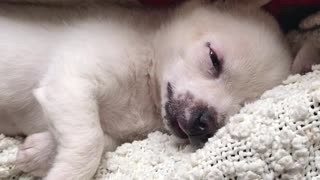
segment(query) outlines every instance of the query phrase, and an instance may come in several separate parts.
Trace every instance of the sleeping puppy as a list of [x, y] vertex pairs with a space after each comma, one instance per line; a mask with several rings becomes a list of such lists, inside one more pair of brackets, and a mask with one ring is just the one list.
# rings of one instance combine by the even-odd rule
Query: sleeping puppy
[[144, 137], [149, 132], [166, 127], [170, 132], [183, 139], [187, 139], [195, 146], [201, 145], [228, 121], [228, 117], [237, 112], [244, 103], [254, 100], [265, 91], [277, 85], [290, 74], [292, 59], [279, 28], [270, 16], [258, 10], [259, 7], [222, 4], [211, 4], [204, 2], [189, 2], [174, 10], [150, 11], [139, 9], [131, 10], [113, 6], [67, 7], [58, 9], [44, 7], [0, 5], [0, 132], [9, 135], [23, 135], [28, 136], [19, 150], [16, 165], [19, 169], [37, 176], [42, 176], [47, 180], [88, 180], [94, 175], [104, 150], [113, 150], [121, 143]]

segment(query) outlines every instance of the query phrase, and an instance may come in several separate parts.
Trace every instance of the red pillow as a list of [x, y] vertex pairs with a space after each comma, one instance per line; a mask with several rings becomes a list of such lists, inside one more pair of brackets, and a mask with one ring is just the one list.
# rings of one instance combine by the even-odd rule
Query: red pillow
[[320, 8], [320, 0], [274, 0], [265, 6], [265, 7], [268, 11], [277, 16], [281, 11], [287, 7], [291, 7], [306, 6], [312, 6], [310, 7], [319, 6]]
[[[273, 1], [269, 3], [266, 7], [269, 11], [273, 13], [278, 14], [283, 7], [290, 6], [313, 6], [317, 5], [320, 6], [320, 0], [273, 0]], [[178, 3], [184, 1], [182, 0], [139, 0], [141, 3], [147, 6], [159, 7], [163, 7]]]

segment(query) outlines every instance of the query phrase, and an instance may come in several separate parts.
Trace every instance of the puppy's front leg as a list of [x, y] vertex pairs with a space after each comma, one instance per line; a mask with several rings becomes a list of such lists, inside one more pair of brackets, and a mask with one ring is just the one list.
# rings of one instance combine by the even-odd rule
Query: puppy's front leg
[[43, 110], [47, 117], [51, 129], [49, 129], [54, 136], [58, 144], [57, 149], [57, 153], [54, 162], [45, 179], [48, 180], [88, 180], [93, 176], [99, 164], [102, 154], [104, 146], [104, 136], [100, 125], [98, 113], [98, 108], [95, 91], [95, 85], [88, 79], [77, 77], [73, 77], [73, 75], [63, 75], [63, 77], [52, 80], [44, 86], [34, 91], [36, 97], [42, 106]]

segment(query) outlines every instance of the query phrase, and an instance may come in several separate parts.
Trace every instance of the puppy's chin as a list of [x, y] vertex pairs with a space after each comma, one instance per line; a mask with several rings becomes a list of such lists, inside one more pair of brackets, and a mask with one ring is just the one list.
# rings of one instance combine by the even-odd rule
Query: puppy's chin
[[172, 138], [174, 142], [174, 143], [179, 144], [190, 144], [189, 140], [185, 138], [181, 138], [175, 135], [173, 135]]
[[[195, 144], [190, 141], [193, 141], [189, 138], [181, 138], [173, 134], [172, 137], [173, 143], [183, 149], [188, 152], [193, 152], [197, 150], [198, 149], [202, 148], [205, 144], [206, 143], [199, 143], [201, 144], [197, 143]], [[172, 132], [171, 129], [170, 132]]]
[[182, 152], [189, 153], [193, 153], [199, 149], [199, 147], [197, 147], [191, 144], [190, 143], [189, 139], [182, 139], [178, 137], [173, 135], [172, 138], [172, 143], [179, 148]]

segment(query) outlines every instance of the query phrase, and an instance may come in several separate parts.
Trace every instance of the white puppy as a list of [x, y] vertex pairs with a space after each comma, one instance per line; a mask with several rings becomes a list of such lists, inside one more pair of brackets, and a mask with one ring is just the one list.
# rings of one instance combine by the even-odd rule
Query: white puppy
[[97, 168], [104, 149], [112, 150], [121, 143], [143, 137], [151, 131], [162, 128], [163, 124], [178, 137], [188, 139], [195, 145], [202, 144], [218, 130], [227, 121], [228, 117], [238, 111], [242, 104], [255, 99], [265, 91], [278, 84], [289, 75], [292, 62], [290, 54], [277, 25], [271, 17], [253, 7], [234, 7], [226, 5], [215, 5], [197, 2], [190, 2], [172, 11], [153, 12], [139, 9], [132, 10], [114, 7], [67, 7], [59, 9], [42, 7], [1, 5], [0, 10], [0, 132], [9, 135], [26, 135], [27, 139], [21, 147], [17, 158], [17, 167], [38, 176], [45, 176], [45, 180], [87, 180], [93, 176]]

